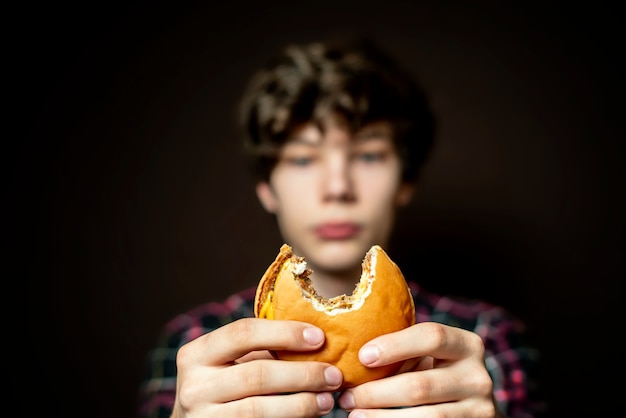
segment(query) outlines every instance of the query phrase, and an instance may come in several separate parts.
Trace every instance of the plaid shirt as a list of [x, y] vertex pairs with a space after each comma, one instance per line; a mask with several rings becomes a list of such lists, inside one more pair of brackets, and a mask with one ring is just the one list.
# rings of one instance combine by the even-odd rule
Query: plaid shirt
[[[470, 330], [481, 336], [486, 346], [485, 360], [487, 369], [493, 380], [495, 397], [501, 409], [509, 418], [522, 418], [539, 417], [543, 410], [542, 405], [535, 397], [537, 393], [533, 375], [538, 357], [537, 352], [526, 344], [523, 323], [501, 308], [481, 301], [440, 296], [426, 291], [413, 282], [409, 282], [416, 309], [416, 322], [432, 321]], [[148, 358], [148, 374], [140, 389], [140, 399], [139, 418], [169, 418], [174, 404], [176, 384], [176, 351], [184, 344], [223, 325], [241, 318], [254, 316], [253, 307], [255, 288], [250, 288], [229, 297], [224, 303], [207, 303], [176, 317], [167, 324], [155, 348], [150, 351]], [[337, 407], [324, 417], [330, 418], [347, 417], [347, 413]]]

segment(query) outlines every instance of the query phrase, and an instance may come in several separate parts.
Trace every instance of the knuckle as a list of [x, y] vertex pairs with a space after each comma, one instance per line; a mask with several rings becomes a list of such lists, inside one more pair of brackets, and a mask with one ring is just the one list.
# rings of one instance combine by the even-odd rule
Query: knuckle
[[495, 405], [491, 402], [483, 402], [474, 410], [477, 412], [477, 416], [490, 418], [496, 416], [496, 409]]
[[305, 367], [301, 381], [305, 385], [303, 387], [320, 389], [325, 387], [326, 385], [324, 377], [324, 366], [321, 364], [314, 363], [316, 364], [311, 364]]
[[254, 362], [254, 365], [244, 365], [250, 367], [240, 367], [239, 372], [238, 381], [240, 381], [242, 385], [248, 388], [256, 393], [262, 392], [265, 386], [264, 382], [267, 374], [266, 371], [266, 367], [264, 362]]
[[429, 379], [421, 377], [417, 377], [409, 380], [407, 384], [409, 391], [409, 395], [411, 404], [421, 404], [423, 400], [428, 398], [430, 393], [433, 391], [433, 387], [432, 383]]
[[261, 416], [260, 411], [260, 407], [258, 403], [258, 399], [253, 397], [249, 397], [241, 400], [238, 404], [238, 410], [236, 416], [240, 418], [252, 418], [256, 417]]
[[179, 368], [191, 362], [192, 352], [191, 347], [189, 343], [186, 343], [179, 348], [176, 354], [176, 363]]
[[197, 397], [197, 390], [195, 390], [193, 386], [188, 384], [187, 381], [181, 381], [179, 384], [179, 388], [176, 397], [178, 403], [182, 409], [187, 411], [191, 409]]
[[478, 334], [472, 332], [468, 333], [468, 344], [473, 350], [475, 352], [481, 355], [481, 356], [484, 354], [485, 348], [483, 339], [478, 335]]
[[470, 379], [469, 385], [475, 389], [477, 393], [485, 397], [490, 397], [493, 391], [493, 382], [487, 372], [485, 370], [481, 371], [483, 372], [471, 373], [468, 378]]
[[375, 400], [372, 392], [368, 389], [361, 387], [354, 387], [351, 391], [355, 404], [357, 408], [367, 408], [371, 407], [375, 404]]
[[231, 323], [230, 335], [229, 336], [234, 343], [241, 345], [248, 341], [253, 332], [254, 327], [253, 327], [251, 318], [243, 318], [235, 321]]
[[311, 385], [315, 385], [316, 381], [316, 376], [317, 372], [314, 367], [310, 366], [306, 366], [308, 367], [304, 367], [304, 368], [300, 381], [303, 385], [303, 387], [310, 387]]
[[443, 346], [446, 342], [446, 331], [442, 325], [434, 322], [430, 322], [424, 324], [426, 332], [427, 332], [431, 341], [434, 346]]
[[310, 399], [300, 402], [294, 403], [292, 414], [296, 417], [307, 417], [315, 415], [318, 411], [316, 402], [314, 398], [315, 394], [309, 394], [312, 395], [307, 397]]

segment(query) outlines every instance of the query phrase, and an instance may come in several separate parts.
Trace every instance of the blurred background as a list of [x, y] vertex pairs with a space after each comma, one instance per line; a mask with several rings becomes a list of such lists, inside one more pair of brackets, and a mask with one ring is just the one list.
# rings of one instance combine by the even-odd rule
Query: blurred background
[[233, 291], [255, 285], [282, 243], [271, 218], [262, 211], [242, 162], [236, 125], [236, 103], [249, 76], [272, 52], [288, 43], [354, 33], [370, 35], [413, 72], [431, 98], [439, 125], [437, 145], [423, 175], [417, 200], [400, 215], [400, 226], [389, 251], [408, 277], [435, 291], [482, 298], [503, 305], [526, 320], [533, 340], [543, 355], [542, 378], [553, 416], [601, 416], [612, 409], [618, 393], [605, 379], [621, 367], [617, 340], [624, 324], [615, 322], [624, 273], [624, 194], [622, 30], [617, 11], [602, 1], [591, 4], [482, 1], [384, 1], [301, 0], [297, 2], [145, 2], [33, 3], [8, 9], [6, 16], [12, 29], [6, 37], [9, 98], [9, 122], [18, 125], [4, 145], [5, 191], [3, 195], [5, 282], [19, 285], [4, 297], [13, 304], [6, 320], [19, 319], [8, 350], [29, 355], [21, 362], [12, 361], [24, 411], [61, 412], [64, 416], [133, 417], [146, 354], [164, 323], [174, 315], [208, 300], [220, 301]]

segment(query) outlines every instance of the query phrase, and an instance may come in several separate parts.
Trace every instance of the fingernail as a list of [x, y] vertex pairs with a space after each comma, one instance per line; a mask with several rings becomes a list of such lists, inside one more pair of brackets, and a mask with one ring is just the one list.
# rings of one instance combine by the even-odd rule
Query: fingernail
[[354, 398], [351, 392], [343, 392], [339, 398], [339, 403], [341, 408], [346, 410], [350, 410], [354, 408], [355, 406]]
[[349, 418], [366, 418], [366, 416], [363, 412], [359, 411], [354, 412], [350, 413]]
[[379, 351], [377, 346], [371, 345], [364, 345], [359, 352], [359, 358], [361, 362], [365, 365], [372, 364], [379, 360]]
[[333, 406], [333, 399], [331, 394], [329, 393], [318, 393], [316, 396], [317, 403], [319, 408], [321, 412], [325, 413], [331, 410]]
[[303, 334], [304, 340], [308, 343], [312, 345], [319, 345], [324, 340], [324, 336], [323, 331], [318, 328], [309, 327], [303, 330]]
[[328, 385], [332, 387], [338, 386], [342, 382], [343, 378], [341, 371], [335, 366], [331, 366], [324, 369], [324, 374], [325, 380]]

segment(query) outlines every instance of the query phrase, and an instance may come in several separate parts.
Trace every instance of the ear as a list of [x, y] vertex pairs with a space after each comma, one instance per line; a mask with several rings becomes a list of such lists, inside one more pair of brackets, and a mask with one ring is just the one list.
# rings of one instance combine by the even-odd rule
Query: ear
[[268, 182], [262, 181], [257, 183], [256, 188], [256, 193], [259, 200], [262, 205], [266, 211], [272, 214], [276, 213], [277, 205], [277, 201], [275, 196]]
[[396, 207], [404, 207], [408, 205], [412, 199], [415, 192], [416, 186], [412, 183], [406, 182], [402, 182], [400, 185], [396, 194]]

